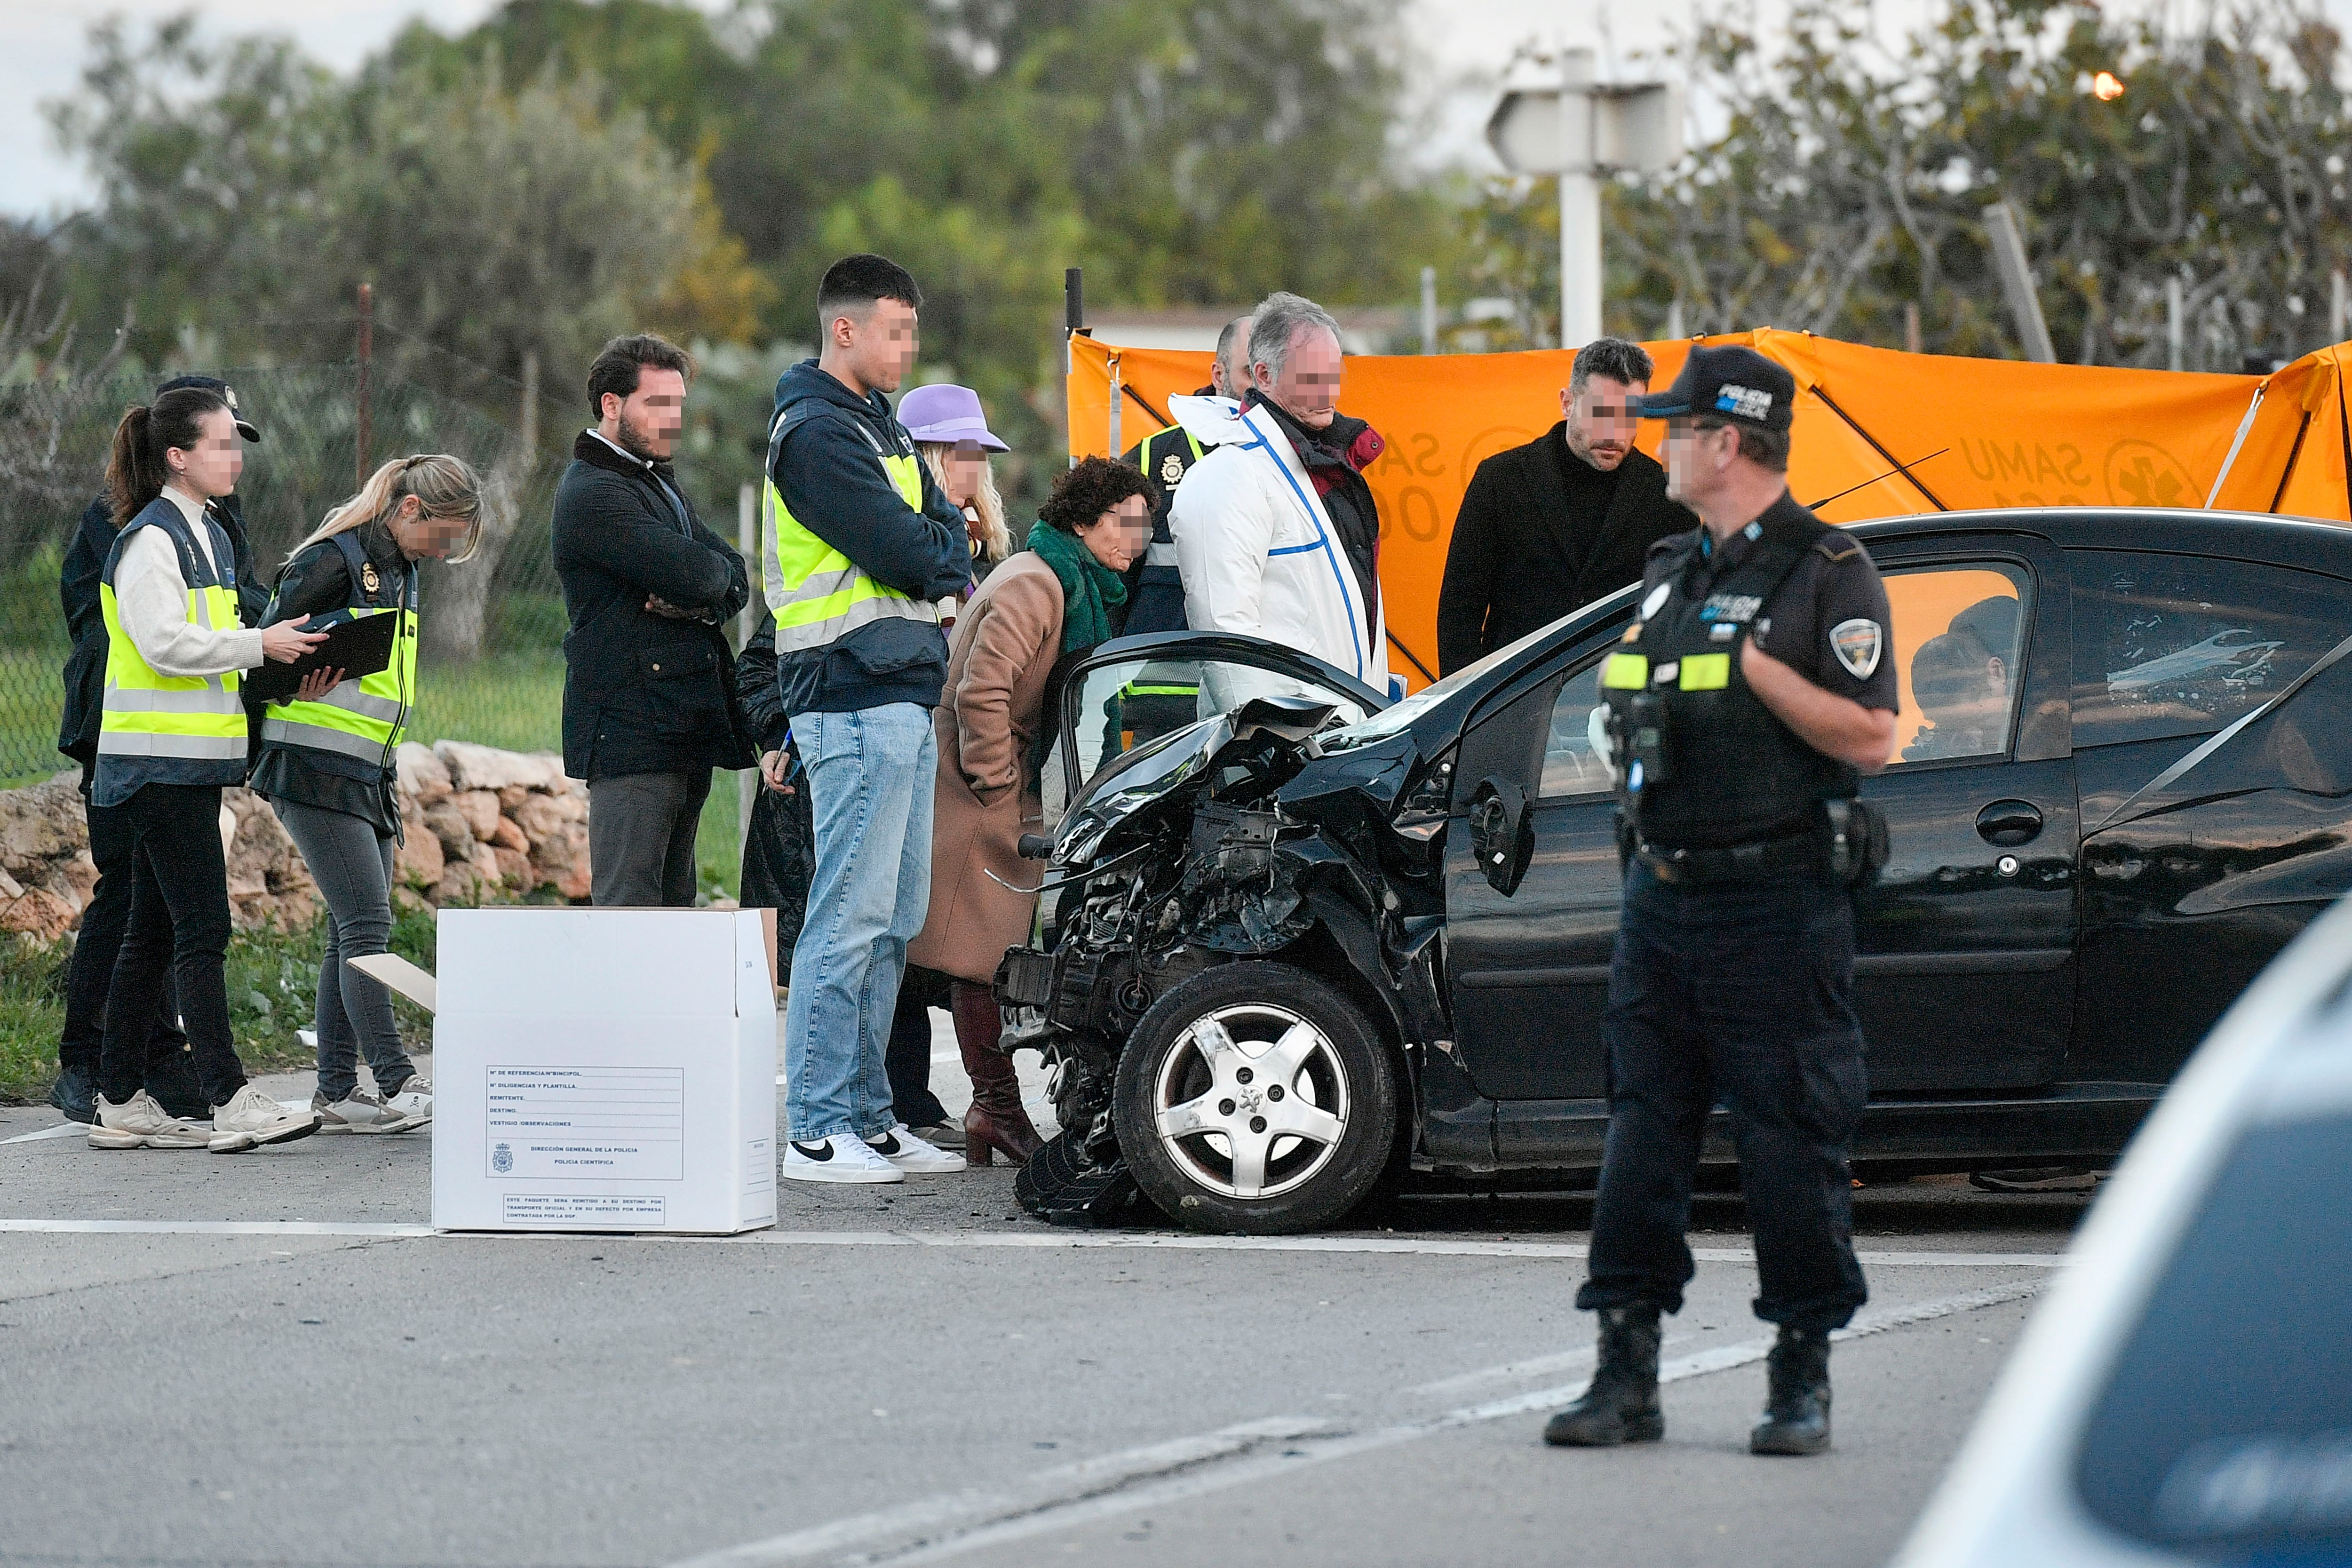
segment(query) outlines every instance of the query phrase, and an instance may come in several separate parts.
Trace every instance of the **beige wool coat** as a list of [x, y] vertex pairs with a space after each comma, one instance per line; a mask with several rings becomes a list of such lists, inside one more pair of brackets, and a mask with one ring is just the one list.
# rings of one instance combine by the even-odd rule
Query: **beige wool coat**
[[926, 925], [908, 949], [908, 962], [970, 982], [990, 981], [1008, 947], [1027, 942], [1037, 898], [1013, 889], [1037, 887], [1044, 866], [1018, 857], [1019, 837], [1043, 830], [1043, 806], [1027, 763], [1043, 722], [1046, 688], [1061, 647], [1065, 594], [1052, 569], [1036, 553], [1023, 550], [996, 565], [960, 615], [951, 636], [946, 685], [934, 718], [938, 753], [930, 900]]

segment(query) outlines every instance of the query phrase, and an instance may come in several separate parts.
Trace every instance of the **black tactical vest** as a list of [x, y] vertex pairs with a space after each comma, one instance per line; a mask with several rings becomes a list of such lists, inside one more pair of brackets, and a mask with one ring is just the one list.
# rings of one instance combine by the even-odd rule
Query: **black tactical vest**
[[1616, 738], [1620, 803], [1643, 842], [1664, 848], [1718, 848], [1786, 837], [1821, 826], [1822, 800], [1856, 795], [1860, 776], [1851, 765], [1814, 751], [1771, 713], [1746, 682], [1738, 658], [1748, 630], [1799, 563], [1832, 530], [1811, 516], [1765, 522], [1744, 558], [1699, 593], [1703, 529], [1677, 541], [1666, 574], [1644, 595], [1641, 618], [1602, 669], [1602, 689]]

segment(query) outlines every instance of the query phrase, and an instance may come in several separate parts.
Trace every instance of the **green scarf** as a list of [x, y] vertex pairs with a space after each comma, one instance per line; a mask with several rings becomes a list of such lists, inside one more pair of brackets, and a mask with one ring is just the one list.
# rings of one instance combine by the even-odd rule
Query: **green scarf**
[[1065, 653], [1089, 648], [1112, 638], [1111, 612], [1126, 604], [1127, 591], [1123, 576], [1102, 564], [1082, 541], [1041, 521], [1032, 527], [1025, 547], [1041, 557], [1053, 570], [1066, 593], [1062, 649]]

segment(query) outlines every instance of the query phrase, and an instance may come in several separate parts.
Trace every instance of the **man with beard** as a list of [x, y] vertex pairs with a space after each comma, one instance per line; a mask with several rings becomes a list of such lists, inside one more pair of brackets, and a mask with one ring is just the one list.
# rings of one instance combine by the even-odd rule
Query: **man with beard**
[[1667, 497], [1664, 468], [1634, 447], [1635, 420], [1630, 405], [1647, 392], [1654, 362], [1638, 344], [1605, 337], [1579, 349], [1561, 401], [1565, 418], [1539, 439], [1484, 459], [1469, 482], [1450, 542], [1438, 609], [1437, 639], [1441, 673], [1450, 673], [1640, 576], [1649, 544], [1696, 527], [1696, 518]]
[[696, 895], [695, 839], [712, 767], [741, 768], [753, 763], [732, 701], [733, 662], [723, 627], [749, 601], [747, 569], [735, 551], [699, 522], [671, 469], [691, 362], [683, 351], [656, 335], [613, 339], [591, 364], [587, 390], [596, 424], [580, 434], [553, 501], [552, 551], [569, 616], [562, 717], [565, 771], [589, 783], [593, 902], [599, 906], [691, 906]]

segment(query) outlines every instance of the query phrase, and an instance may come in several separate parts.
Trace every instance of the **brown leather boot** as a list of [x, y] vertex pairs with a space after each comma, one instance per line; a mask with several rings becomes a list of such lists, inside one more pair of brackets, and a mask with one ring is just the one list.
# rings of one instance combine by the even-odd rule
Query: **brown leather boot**
[[993, 1152], [1002, 1152], [1012, 1164], [1024, 1165], [1043, 1143], [1023, 1107], [1017, 1074], [1013, 1060], [996, 1049], [1002, 1032], [1002, 1014], [989, 986], [959, 980], [952, 984], [950, 1000], [955, 1030], [964, 1066], [973, 1086], [973, 1102], [963, 1117], [968, 1164], [992, 1164]]

